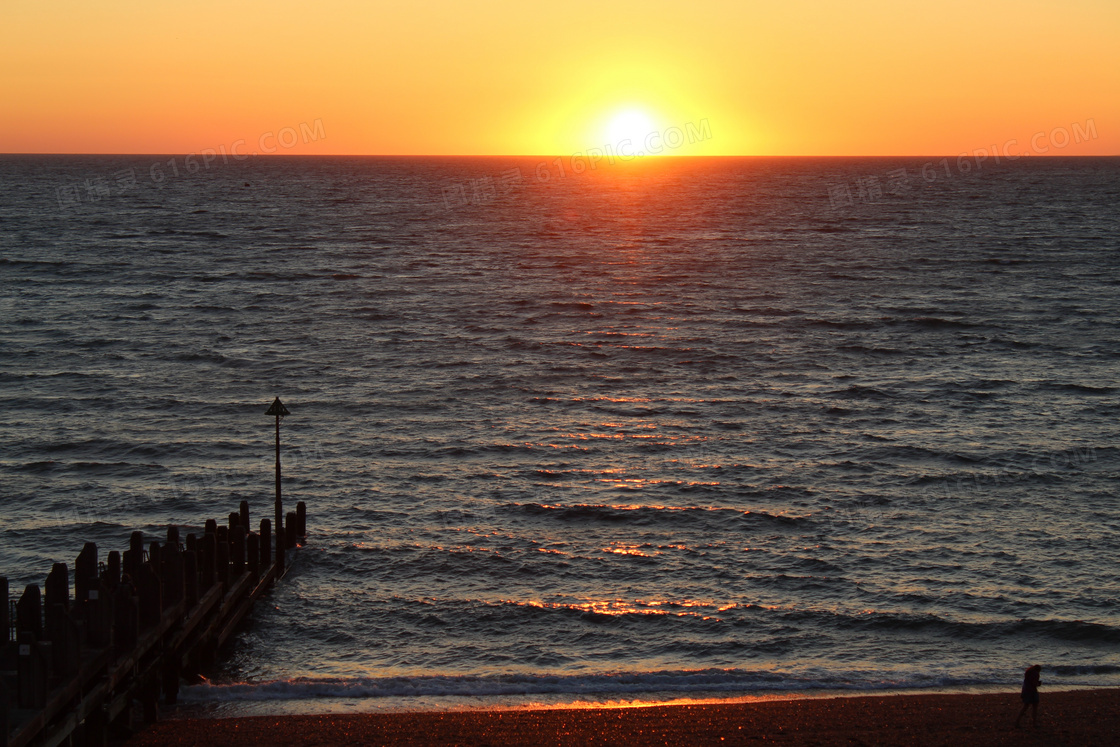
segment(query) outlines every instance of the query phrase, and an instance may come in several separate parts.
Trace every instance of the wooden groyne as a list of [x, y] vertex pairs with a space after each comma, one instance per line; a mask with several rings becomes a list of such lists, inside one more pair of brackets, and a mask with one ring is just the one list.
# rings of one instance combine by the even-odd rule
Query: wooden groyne
[[249, 507], [244, 500], [223, 525], [208, 519], [202, 534], [189, 533], [181, 543], [177, 526], [169, 526], [165, 542], [146, 541], [141, 532], [132, 532], [128, 551], [112, 551], [102, 563], [95, 543], [86, 543], [74, 564], [72, 596], [70, 571], [65, 563], [55, 563], [41, 591], [37, 584], [28, 585], [15, 603], [10, 602], [7, 578], [0, 580], [0, 747], [71, 744], [106, 745], [111, 727], [131, 721], [134, 703], [142, 721], [155, 721], [160, 697], [168, 704], [175, 704], [182, 679], [197, 674], [214, 662], [218, 649], [231, 637], [254, 603], [286, 570], [286, 551], [298, 546], [306, 536], [306, 509], [301, 501], [275, 533], [270, 519], [261, 519], [258, 532], [251, 531]]

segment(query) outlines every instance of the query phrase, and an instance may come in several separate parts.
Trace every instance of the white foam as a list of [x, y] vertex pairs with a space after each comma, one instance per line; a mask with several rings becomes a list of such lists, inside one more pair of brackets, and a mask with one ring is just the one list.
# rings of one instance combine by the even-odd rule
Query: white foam
[[606, 696], [651, 693], [738, 693], [825, 690], [883, 690], [940, 687], [960, 687], [995, 684], [988, 677], [916, 676], [887, 676], [881, 673], [857, 672], [829, 675], [793, 675], [784, 673], [710, 669], [697, 671], [646, 672], [585, 675], [509, 674], [484, 676], [454, 675], [425, 675], [408, 677], [296, 678], [255, 683], [203, 684], [186, 687], [179, 695], [186, 702], [259, 701], [266, 700], [398, 698], [443, 696], [478, 697], [538, 695]]

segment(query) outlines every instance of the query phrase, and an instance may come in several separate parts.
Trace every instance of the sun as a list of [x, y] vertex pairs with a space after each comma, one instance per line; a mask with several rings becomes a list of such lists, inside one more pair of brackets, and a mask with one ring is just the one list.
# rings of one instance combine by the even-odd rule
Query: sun
[[604, 132], [605, 144], [610, 146], [615, 153], [626, 155], [645, 155], [647, 151], [647, 139], [658, 132], [658, 128], [651, 117], [641, 109], [631, 108], [619, 112], [609, 119]]

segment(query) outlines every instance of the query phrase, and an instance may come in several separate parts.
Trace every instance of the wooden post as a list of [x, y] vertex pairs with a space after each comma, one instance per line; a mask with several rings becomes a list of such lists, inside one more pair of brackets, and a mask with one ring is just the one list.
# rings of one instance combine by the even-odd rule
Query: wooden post
[[18, 707], [26, 709], [40, 709], [46, 704], [48, 686], [48, 657], [43, 645], [39, 644], [36, 636], [25, 631], [19, 634], [17, 671], [18, 683]]
[[50, 624], [48, 630], [52, 653], [52, 672], [61, 681], [65, 681], [77, 674], [81, 658], [78, 626], [62, 604], [56, 603], [48, 606]]
[[230, 545], [231, 550], [232, 572], [232, 577], [236, 579], [240, 577], [245, 572], [246, 562], [246, 529], [238, 524], [231, 530], [232, 538]]
[[94, 587], [87, 590], [87, 599], [84, 603], [85, 607], [86, 632], [87, 642], [90, 646], [99, 647], [107, 645], [111, 642], [111, 632], [113, 620], [112, 607], [112, 591], [104, 579], [98, 578]]
[[[281, 489], [282, 482], [281, 477], [280, 438], [280, 413], [277, 411], [275, 423], [275, 512], [277, 528], [281, 526], [283, 514], [282, 494]], [[275, 400], [279, 404], [279, 397]]]
[[143, 553], [143, 534], [139, 531], [135, 531], [131, 533], [130, 542], [130, 548], [125, 554], [123, 571], [128, 574], [135, 584], [139, 571], [140, 565], [144, 562]]
[[285, 552], [283, 538], [283, 531], [278, 531], [275, 535], [275, 543], [274, 552], [275, 563], [278, 573], [283, 573], [285, 565]]
[[255, 578], [259, 578], [260, 572], [260, 557], [259, 536], [255, 533], [249, 533], [246, 537], [246, 564], [249, 571]]
[[37, 642], [43, 636], [42, 623], [42, 613], [40, 588], [35, 584], [26, 585], [24, 593], [17, 602], [17, 625], [16, 629], [17, 639], [25, 632], [31, 634]]
[[9, 590], [8, 579], [5, 577], [0, 577], [0, 608], [0, 628], [2, 628], [2, 632], [0, 632], [0, 651], [11, 642], [10, 631], [9, 606]]
[[[279, 528], [281, 524], [283, 515], [282, 492], [280, 445], [280, 413], [276, 411], [275, 427], [275, 512], [277, 527]], [[279, 397], [275, 400], [279, 404]]]
[[297, 514], [294, 512], [288, 512], [286, 519], [286, 523], [285, 530], [287, 547], [294, 548], [298, 546], [298, 527]]
[[67, 643], [65, 639], [65, 625], [69, 603], [69, 576], [66, 563], [54, 563], [45, 583], [44, 626], [42, 639], [52, 643], [50, 659], [50, 667], [54, 677], [61, 678], [67, 676], [69, 667], [67, 660]]
[[216, 535], [216, 553], [215, 558], [217, 577], [221, 584], [228, 585], [229, 581], [229, 564], [230, 548], [227, 528], [219, 526]]
[[[199, 583], [198, 552], [192, 549], [182, 553], [183, 567], [184, 589], [184, 596], [187, 602], [187, 606], [188, 610], [193, 608], [197, 603], [199, 599]], [[188, 539], [193, 538], [193, 535], [189, 535]]]
[[287, 547], [286, 539], [287, 541], [286, 533], [283, 522], [273, 527], [273, 532], [275, 540], [275, 546], [282, 547]]
[[140, 576], [137, 582], [140, 604], [140, 626], [145, 629], [156, 625], [160, 622], [162, 611], [162, 592], [161, 583], [155, 570], [150, 562], [145, 562], [140, 569]]
[[11, 700], [8, 688], [1, 679], [0, 682], [0, 747], [7, 747], [9, 743], [8, 736], [10, 728], [9, 717], [9, 711]]
[[149, 544], [148, 557], [148, 561], [151, 565], [157, 576], [161, 575], [162, 566], [161, 547], [158, 542], [152, 542]]
[[242, 500], [239, 505], [239, 524], [245, 528], [247, 532], [251, 531], [249, 504], [246, 500]]
[[240, 513], [236, 512], [231, 512], [228, 516], [228, 531], [232, 534], [233, 530], [240, 524]]
[[139, 631], [139, 608], [132, 584], [122, 581], [114, 593], [113, 611], [114, 616], [112, 637], [115, 651], [119, 654], [129, 650], [135, 646]]
[[297, 504], [296, 518], [297, 516], [297, 533], [301, 539], [307, 537], [306, 520], [306, 503], [300, 500]]
[[290, 413], [277, 396], [265, 414], [275, 416], [275, 525], [277, 537], [281, 535], [281, 527], [283, 523], [283, 514], [281, 490], [280, 430], [280, 419]]
[[[83, 628], [75, 609], [63, 616], [62, 633], [66, 650], [65, 656], [66, 662], [65, 676], [72, 677], [77, 675], [81, 664], [81, 640]], [[60, 644], [55, 642], [56, 647]]]
[[138, 564], [135, 559], [133, 549], [123, 551], [122, 562], [122, 576], [121, 574], [122, 583], [126, 581], [133, 584], [138, 575]]
[[177, 529], [173, 541], [169, 537], [169, 542], [164, 546], [161, 552], [162, 568], [163, 572], [162, 577], [164, 592], [164, 607], [167, 608], [176, 604], [184, 598], [184, 572], [183, 553], [179, 547]]
[[114, 550], [109, 553], [105, 575], [105, 580], [110, 589], [114, 592], [121, 582], [121, 557], [119, 552]]
[[80, 607], [87, 601], [89, 590], [98, 588], [98, 552], [97, 545], [92, 542], [86, 542], [75, 562], [74, 584], [75, 588], [75, 604]]
[[207, 531], [203, 537], [201, 543], [202, 552], [201, 561], [200, 584], [200, 590], [209, 590], [215, 581], [216, 575], [216, 538], [215, 533]]
[[205, 521], [205, 525], [204, 529], [205, 533], [216, 533], [217, 527], [216, 520], [212, 519], [208, 519]]
[[267, 570], [271, 565], [271, 546], [272, 542], [271, 531], [271, 521], [266, 518], [261, 520], [260, 525], [260, 549], [261, 553], [260, 560], [260, 565], [262, 569]]
[[55, 563], [50, 569], [46, 584], [47, 610], [47, 618], [54, 614], [50, 609], [55, 605], [62, 606], [64, 614], [69, 610], [69, 571], [66, 567], [66, 563]]
[[108, 643], [109, 631], [111, 627], [111, 619], [104, 614], [109, 599], [101, 600], [101, 594], [105, 583], [99, 575], [97, 544], [88, 541], [75, 561], [75, 608], [84, 624], [85, 641], [88, 645], [99, 647]]
[[[168, 551], [157, 542], [152, 542], [149, 546], [148, 556], [149, 560], [147, 564], [159, 586], [159, 601], [160, 617], [163, 609], [169, 607], [169, 590], [166, 578], [165, 561]], [[144, 586], [138, 585], [140, 591], [142, 624], [146, 626], [153, 623], [145, 623], [144, 602], [145, 595]]]

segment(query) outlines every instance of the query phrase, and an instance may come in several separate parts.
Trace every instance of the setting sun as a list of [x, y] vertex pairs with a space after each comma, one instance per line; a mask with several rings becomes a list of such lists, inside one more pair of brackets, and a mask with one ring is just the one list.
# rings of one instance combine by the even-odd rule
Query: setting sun
[[646, 155], [646, 140], [656, 134], [659, 129], [652, 119], [643, 111], [639, 109], [626, 109], [613, 116], [609, 121], [604, 133], [604, 144], [608, 145], [616, 152], [626, 154]]

